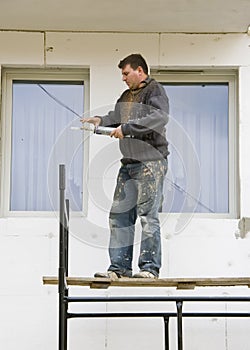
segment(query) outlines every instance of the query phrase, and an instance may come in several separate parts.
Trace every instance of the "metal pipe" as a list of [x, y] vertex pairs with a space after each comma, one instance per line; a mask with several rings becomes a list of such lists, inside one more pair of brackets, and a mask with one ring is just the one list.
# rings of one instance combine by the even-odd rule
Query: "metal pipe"
[[178, 344], [178, 350], [182, 350], [183, 348], [183, 344], [182, 337], [183, 339], [182, 326], [182, 309], [183, 303], [182, 301], [178, 301], [177, 303], [176, 301], [177, 313], [177, 326]]
[[172, 316], [176, 316], [176, 314], [172, 313], [152, 312], [146, 312], [142, 313], [130, 312], [125, 313], [123, 312], [110, 312], [112, 313], [106, 312], [108, 313], [69, 313], [67, 314], [67, 318], [117, 318], [155, 318]]
[[169, 350], [169, 316], [164, 315], [163, 317], [164, 323], [164, 346], [165, 350]]
[[237, 296], [239, 297], [231, 296], [206, 296], [208, 297], [200, 296], [160, 296], [106, 296], [82, 297], [75, 296], [66, 298], [67, 301], [72, 303], [83, 302], [103, 302], [107, 303], [112, 302], [153, 302], [151, 301], [158, 302], [185, 302], [183, 301], [190, 302], [246, 302], [250, 302], [250, 296]]
[[65, 256], [65, 274], [67, 278], [68, 276], [68, 261], [69, 263], [68, 255], [69, 237], [69, 224], [68, 226], [69, 218], [69, 201], [67, 198], [65, 201], [65, 212], [64, 217], [65, 215], [64, 221], [65, 225], [64, 229], [64, 233], [65, 247], [64, 246], [65, 252], [64, 251]]
[[59, 226], [59, 269], [58, 273], [59, 287], [58, 293], [59, 291], [59, 343], [58, 341], [59, 350], [67, 350], [67, 320], [66, 316], [68, 304], [67, 300], [64, 299], [67, 297], [67, 293], [65, 293], [66, 288], [65, 284], [66, 276], [65, 265], [66, 261], [65, 250], [65, 207], [64, 209], [65, 201], [65, 165], [61, 164], [59, 166], [59, 221], [60, 219]]
[[[171, 312], [163, 312], [157, 313], [153, 312], [137, 313], [126, 313], [120, 312], [116, 313], [115, 312], [111, 313], [68, 313], [67, 318], [104, 318], [115, 318], [122, 317], [127, 318], [132, 317], [130, 318], [136, 317], [140, 318], [144, 317], [147, 318], [154, 317], [152, 318], [163, 317], [177, 317], [177, 313]], [[224, 318], [250, 318], [250, 313], [246, 313], [236, 312], [231, 313], [221, 312], [223, 313], [215, 312], [190, 312], [186, 313], [182, 313], [182, 318], [207, 318], [211, 317]]]
[[[66, 278], [68, 275], [68, 269], [69, 259], [68, 255], [69, 239], [69, 200], [67, 199], [65, 200], [64, 213], [64, 265], [65, 269], [64, 273]], [[68, 321], [67, 317], [68, 309], [68, 303], [65, 299], [64, 302], [64, 350], [67, 350], [67, 346], [68, 326]], [[65, 282], [64, 283], [64, 297], [68, 297], [69, 293], [68, 288]]]

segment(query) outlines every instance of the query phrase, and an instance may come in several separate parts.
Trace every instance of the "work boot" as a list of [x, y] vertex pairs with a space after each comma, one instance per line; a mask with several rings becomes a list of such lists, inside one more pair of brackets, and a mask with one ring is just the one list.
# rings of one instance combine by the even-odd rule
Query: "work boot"
[[156, 276], [152, 273], [148, 271], [141, 271], [133, 275], [133, 278], [145, 278], [156, 279], [159, 277], [157, 276]]
[[118, 280], [120, 278], [128, 278], [128, 276], [124, 276], [119, 274], [119, 273], [112, 271], [109, 271], [105, 272], [98, 272], [94, 274], [94, 277], [108, 278], [112, 280]]

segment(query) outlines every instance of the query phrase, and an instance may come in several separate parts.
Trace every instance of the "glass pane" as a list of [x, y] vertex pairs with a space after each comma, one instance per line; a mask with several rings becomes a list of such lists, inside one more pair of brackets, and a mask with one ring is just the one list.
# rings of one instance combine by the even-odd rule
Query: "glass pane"
[[170, 105], [170, 121], [168, 127], [167, 135], [170, 145], [169, 170], [165, 185], [165, 197], [163, 205], [163, 211], [170, 212], [229, 213], [229, 172], [228, 163], [229, 151], [228, 128], [228, 84], [206, 84], [164, 84], [164, 87], [169, 97]]
[[[70, 123], [77, 118], [76, 114], [82, 115], [84, 102], [83, 98], [84, 94], [84, 87], [83, 83], [75, 82], [49, 82], [41, 81], [37, 82], [23, 81], [13, 81], [12, 129], [12, 150], [11, 193], [10, 210], [15, 211], [49, 211], [58, 210], [58, 174], [57, 170], [52, 174], [49, 170], [51, 159], [57, 168], [59, 162], [66, 164], [68, 182], [67, 187], [70, 187], [71, 206], [75, 210], [82, 210], [82, 187], [83, 153], [82, 147], [76, 147], [74, 140], [77, 135], [70, 133]], [[64, 134], [64, 142], [60, 144], [60, 153], [58, 147], [58, 136]], [[48, 183], [53, 184], [54, 192], [50, 190]], [[64, 156], [56, 157], [58, 152]]]

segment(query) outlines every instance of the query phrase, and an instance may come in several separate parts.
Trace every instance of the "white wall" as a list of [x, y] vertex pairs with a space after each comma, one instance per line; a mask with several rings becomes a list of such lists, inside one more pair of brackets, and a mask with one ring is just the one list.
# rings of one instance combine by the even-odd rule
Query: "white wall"
[[[0, 62], [1, 66], [28, 67], [88, 67], [90, 71], [90, 111], [103, 112], [111, 106], [124, 88], [117, 65], [120, 59], [133, 52], [141, 52], [152, 67], [184, 68], [197, 67], [239, 68], [239, 159], [240, 189], [239, 196], [241, 216], [250, 216], [250, 167], [247, 155], [250, 148], [250, 102], [249, 95], [250, 73], [250, 38], [243, 34], [212, 35], [156, 34], [136, 34], [62, 33], [0, 32]], [[1, 327], [0, 338], [1, 347], [6, 350], [22, 349], [29, 350], [51, 350], [57, 348], [57, 287], [42, 285], [42, 275], [57, 275], [58, 255], [58, 223], [56, 214], [51, 218], [20, 218], [6, 217], [0, 218], [0, 245], [1, 275], [0, 300], [1, 307], [0, 320]], [[243, 239], [235, 239], [238, 219], [201, 219], [193, 217], [183, 231], [177, 235], [172, 232], [183, 217], [162, 217], [163, 266], [161, 277], [249, 276], [250, 243], [248, 235]], [[118, 165], [119, 154], [116, 142], [100, 136], [91, 138], [90, 148], [89, 209], [87, 218], [71, 218], [70, 275], [91, 276], [97, 270], [106, 269], [108, 262], [107, 249], [108, 237], [107, 216]], [[162, 320], [102, 320], [70, 320], [70, 350], [91, 349], [163, 349]], [[184, 321], [185, 349], [245, 350], [249, 348], [248, 333], [250, 320], [213, 319]], [[72, 293], [85, 295], [136, 294], [157, 294], [161, 295], [184, 294], [237, 294], [249, 295], [248, 288], [212, 288], [181, 292], [173, 289], [112, 289], [104, 291], [75, 288]], [[106, 172], [105, 180], [93, 161], [100, 155], [110, 154], [109, 162], [113, 165], [105, 169], [106, 160], [100, 165]], [[87, 310], [109, 311], [126, 307], [111, 305], [84, 305]], [[171, 320], [171, 350], [176, 348], [175, 321]], [[96, 183], [103, 181], [104, 193], [95, 195]], [[153, 306], [137, 305], [137, 310], [147, 309], [160, 310], [162, 305]], [[226, 310], [227, 305], [214, 305], [214, 309]], [[133, 310], [132, 304], [126, 310]]]

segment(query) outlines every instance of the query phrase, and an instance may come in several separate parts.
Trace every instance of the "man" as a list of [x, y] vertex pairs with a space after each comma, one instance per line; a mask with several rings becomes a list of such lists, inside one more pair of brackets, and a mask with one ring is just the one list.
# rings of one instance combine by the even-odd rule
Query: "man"
[[[113, 279], [124, 277], [149, 278], [158, 278], [161, 265], [161, 247], [160, 226], [158, 214], [162, 201], [163, 183], [167, 168], [168, 144], [165, 136], [166, 132], [165, 127], [168, 121], [169, 105], [167, 96], [162, 86], [148, 75], [148, 67], [146, 62], [140, 54], [132, 54], [120, 61], [118, 66], [121, 70], [123, 80], [128, 86], [116, 103], [115, 110], [102, 117], [82, 118], [83, 123], [88, 122], [98, 126], [111, 126], [115, 128], [109, 136], [119, 139], [120, 150], [122, 154], [121, 165], [118, 175], [112, 206], [109, 217], [110, 233], [109, 255], [111, 263], [106, 273], [95, 273], [95, 277], [107, 277]], [[138, 216], [140, 220], [142, 229], [139, 263], [140, 272], [132, 275], [132, 266], [135, 222]]]

